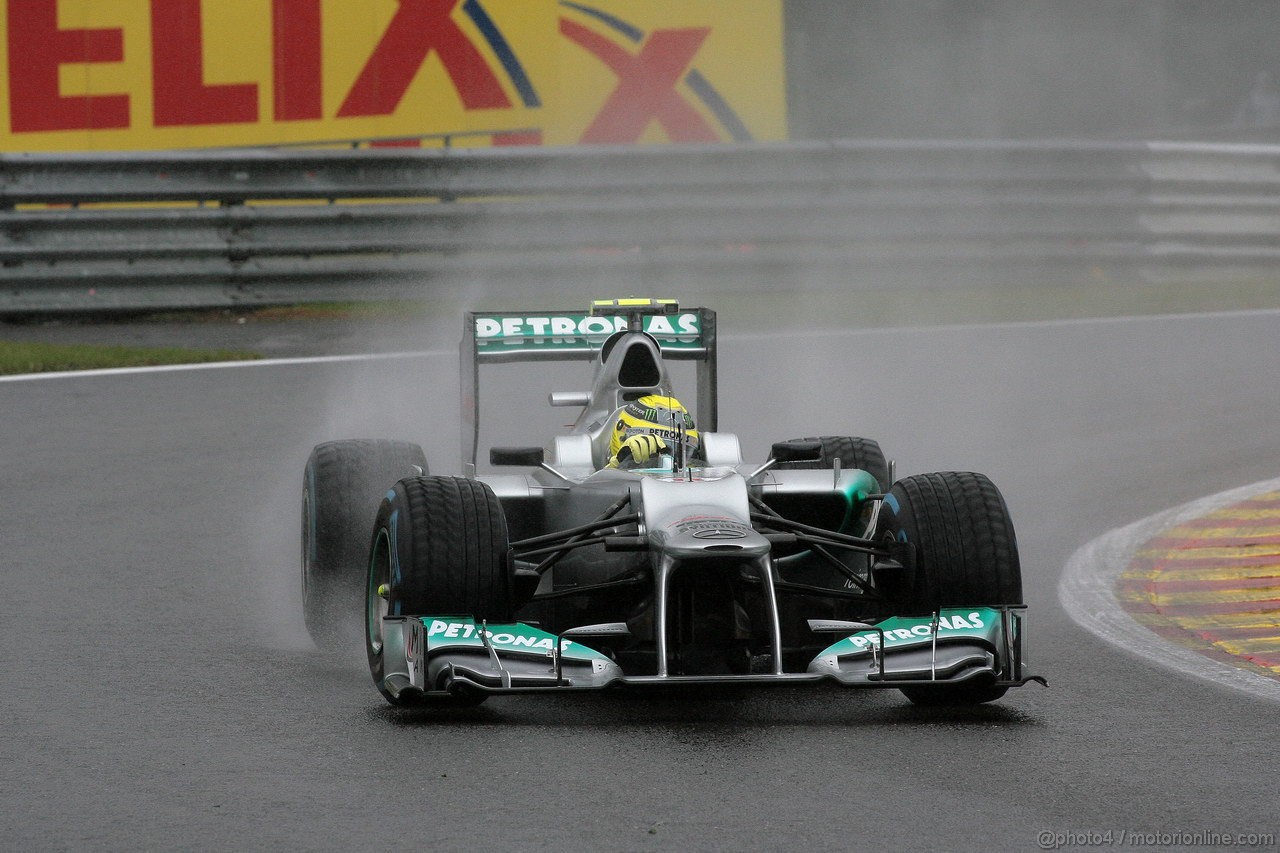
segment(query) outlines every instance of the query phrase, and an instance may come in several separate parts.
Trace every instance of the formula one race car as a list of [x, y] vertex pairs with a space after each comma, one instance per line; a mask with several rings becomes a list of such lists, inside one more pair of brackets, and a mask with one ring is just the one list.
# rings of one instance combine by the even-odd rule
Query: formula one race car
[[[317, 445], [306, 465], [303, 499], [303, 580], [306, 622], [318, 645], [339, 645], [362, 609], [364, 645], [375, 685], [391, 704], [472, 704], [491, 695], [709, 684], [806, 684], [896, 688], [920, 704], [972, 704], [998, 699], [1012, 686], [1044, 680], [1026, 671], [1020, 566], [1013, 529], [1000, 491], [982, 474], [947, 472], [895, 478], [877, 442], [860, 437], [826, 437], [778, 442], [767, 459], [745, 461], [736, 435], [718, 430], [716, 316], [708, 309], [681, 310], [672, 300], [598, 301], [589, 312], [467, 314], [462, 345], [464, 477], [430, 476], [420, 447], [399, 441], [349, 440]], [[521, 468], [518, 474], [477, 475], [481, 365], [576, 358], [595, 365], [590, 391], [551, 393], [550, 404], [581, 410], [573, 427], [544, 446], [490, 448], [490, 465]], [[697, 400], [691, 412], [675, 399], [667, 362], [694, 361]]]

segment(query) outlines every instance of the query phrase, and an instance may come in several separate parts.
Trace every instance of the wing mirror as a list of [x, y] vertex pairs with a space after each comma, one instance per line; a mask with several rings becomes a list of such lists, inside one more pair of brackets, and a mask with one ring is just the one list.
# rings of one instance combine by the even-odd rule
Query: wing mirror
[[545, 456], [544, 447], [492, 447], [490, 451], [490, 463], [495, 466], [515, 466], [536, 467], [543, 464]]
[[588, 405], [590, 401], [590, 396], [589, 392], [551, 392], [548, 399], [549, 402], [552, 407], [584, 407]]
[[774, 443], [771, 448], [771, 458], [777, 462], [788, 462], [819, 461], [822, 456], [822, 444], [818, 441], [789, 441]]

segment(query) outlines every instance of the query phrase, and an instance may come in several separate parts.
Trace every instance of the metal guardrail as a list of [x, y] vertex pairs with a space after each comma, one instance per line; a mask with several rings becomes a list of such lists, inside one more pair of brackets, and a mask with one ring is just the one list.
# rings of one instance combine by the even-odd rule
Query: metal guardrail
[[1280, 146], [1164, 143], [844, 142], [731, 146], [402, 150], [263, 150], [165, 153], [0, 156], [0, 312], [136, 309], [428, 295], [461, 284], [532, 290], [573, 279], [629, 292], [677, 287], [693, 279], [706, 289], [802, 278], [808, 287], [944, 286], [962, 282], [1045, 284], [1080, 279], [1187, 279], [1269, 275], [1280, 256]]

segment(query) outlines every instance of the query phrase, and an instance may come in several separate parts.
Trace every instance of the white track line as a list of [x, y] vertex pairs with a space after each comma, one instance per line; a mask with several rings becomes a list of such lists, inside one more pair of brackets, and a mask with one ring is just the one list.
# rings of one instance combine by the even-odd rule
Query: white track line
[[[0, 375], [0, 383], [105, 377], [155, 373], [252, 367], [264, 367], [431, 357], [455, 354], [454, 350], [421, 351], [249, 360], [74, 371]], [[907, 331], [996, 329], [1007, 328], [1026, 328], [1160, 321], [1186, 321], [1207, 318], [1280, 315], [1280, 309], [1248, 309], [1229, 311], [1043, 320], [921, 326], [880, 327], [810, 330], [803, 333], [805, 338], [817, 338], [856, 335], [899, 335]], [[742, 341], [795, 336], [796, 330], [781, 331], [733, 332], [720, 335], [725, 341]]]
[[1116, 598], [1114, 588], [1119, 577], [1142, 546], [1165, 529], [1264, 493], [1280, 489], [1280, 479], [1262, 482], [1203, 498], [1107, 533], [1076, 551], [1068, 561], [1059, 585], [1059, 599], [1070, 617], [1083, 627], [1121, 649], [1169, 668], [1268, 700], [1280, 701], [1280, 681], [1217, 661], [1190, 649], [1167, 642], [1132, 618]]
[[[917, 326], [868, 327], [848, 329], [827, 329], [807, 330], [802, 333], [804, 338], [819, 338], [849, 335], [899, 335], [905, 332], [956, 331], [968, 331], [988, 329], [1050, 328], [1086, 325], [1110, 325], [1126, 323], [1189, 321], [1211, 318], [1262, 317], [1280, 316], [1280, 309], [1266, 308], [1202, 312], [1090, 317], [974, 323], [959, 323]], [[791, 331], [754, 331], [721, 334], [723, 340], [749, 340], [795, 336], [797, 332]]]
[[270, 367], [311, 364], [376, 361], [381, 360], [421, 358], [451, 354], [451, 350], [385, 353], [248, 360], [169, 365], [23, 374], [0, 376], [0, 383], [25, 382], [60, 379], [77, 379], [207, 370], [253, 367]]

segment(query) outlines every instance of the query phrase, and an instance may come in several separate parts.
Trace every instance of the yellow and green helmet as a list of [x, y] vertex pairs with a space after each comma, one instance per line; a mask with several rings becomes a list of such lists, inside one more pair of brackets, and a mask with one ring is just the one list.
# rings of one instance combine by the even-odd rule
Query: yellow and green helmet
[[655, 394], [641, 397], [622, 408], [614, 425], [610, 443], [610, 455], [616, 456], [623, 442], [635, 435], [650, 434], [663, 439], [670, 448], [678, 441], [682, 429], [686, 457], [694, 455], [699, 443], [699, 436], [691, 416], [685, 407], [675, 397]]

